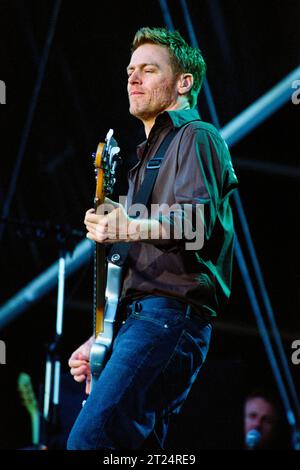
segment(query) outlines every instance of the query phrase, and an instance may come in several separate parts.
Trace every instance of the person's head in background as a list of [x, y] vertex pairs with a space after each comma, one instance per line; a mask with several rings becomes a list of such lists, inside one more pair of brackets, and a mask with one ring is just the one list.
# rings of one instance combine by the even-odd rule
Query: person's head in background
[[[275, 396], [266, 390], [255, 390], [246, 396], [244, 403], [244, 444], [246, 449], [264, 449], [285, 448], [288, 446], [287, 441], [286, 424], [284, 421], [281, 404]], [[252, 432], [253, 430], [258, 431], [258, 433]]]

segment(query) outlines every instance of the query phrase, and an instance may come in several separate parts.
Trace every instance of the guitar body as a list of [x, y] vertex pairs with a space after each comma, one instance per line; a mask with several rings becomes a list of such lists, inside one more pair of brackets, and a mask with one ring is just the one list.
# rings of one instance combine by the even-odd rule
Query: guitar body
[[91, 388], [93, 388], [94, 383], [98, 379], [108, 357], [112, 346], [116, 327], [118, 303], [121, 290], [122, 274], [122, 268], [111, 263], [108, 263], [107, 270], [107, 282], [105, 294], [105, 305], [104, 314], [103, 331], [100, 332], [96, 338], [92, 346], [90, 356], [91, 378]]
[[[108, 358], [113, 342], [116, 322], [119, 297], [121, 289], [121, 268], [111, 263], [106, 263], [105, 248], [102, 244], [95, 243], [94, 268], [94, 342], [91, 349], [90, 357], [91, 379], [91, 390], [98, 379]], [[96, 179], [96, 192], [94, 202], [94, 207], [97, 214], [98, 208], [104, 203], [105, 197], [111, 194], [115, 180], [115, 169], [119, 159], [118, 155], [120, 150], [115, 139], [111, 138], [114, 131], [110, 130], [107, 135], [105, 144], [99, 143], [95, 157]]]

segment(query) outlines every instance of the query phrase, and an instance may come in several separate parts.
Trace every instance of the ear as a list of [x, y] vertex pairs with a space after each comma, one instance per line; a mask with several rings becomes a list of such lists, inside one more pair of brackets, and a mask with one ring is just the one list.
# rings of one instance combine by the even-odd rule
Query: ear
[[193, 79], [193, 75], [188, 73], [185, 73], [180, 76], [178, 81], [178, 85], [177, 90], [178, 88], [178, 93], [181, 95], [187, 94], [191, 89], [193, 85], [194, 80]]

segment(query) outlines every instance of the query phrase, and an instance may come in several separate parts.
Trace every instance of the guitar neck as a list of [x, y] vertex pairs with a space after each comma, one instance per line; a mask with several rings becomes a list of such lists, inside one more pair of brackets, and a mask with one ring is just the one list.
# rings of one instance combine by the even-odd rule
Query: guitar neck
[[40, 417], [38, 412], [35, 412], [31, 413], [31, 422], [32, 438], [32, 442], [34, 445], [38, 445], [40, 440]]
[[[113, 131], [111, 128], [106, 136], [105, 143], [100, 142], [94, 155], [95, 160], [94, 164], [96, 169], [96, 189], [94, 201], [94, 205], [95, 213], [98, 213], [98, 209], [105, 202], [105, 196], [112, 192], [112, 188], [115, 182], [115, 171], [117, 163], [119, 159], [118, 154], [120, 150], [113, 136]], [[106, 283], [106, 271], [105, 248], [102, 244], [95, 242], [94, 267], [94, 335], [96, 339], [104, 330], [105, 291]]]
[[94, 334], [96, 338], [103, 330], [104, 314], [105, 300], [105, 275], [106, 277], [105, 268], [105, 247], [97, 242], [95, 247], [94, 264]]

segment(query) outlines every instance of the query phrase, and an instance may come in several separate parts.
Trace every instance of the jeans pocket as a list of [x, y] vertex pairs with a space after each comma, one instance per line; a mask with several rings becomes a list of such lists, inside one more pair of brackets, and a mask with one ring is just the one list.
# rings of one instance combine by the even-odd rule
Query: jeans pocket
[[[180, 409], [188, 394], [206, 357], [210, 335], [208, 336], [200, 334], [196, 337], [190, 334], [187, 330], [183, 330], [181, 334], [174, 350], [163, 372], [164, 380], [164, 394], [169, 412], [177, 413]], [[207, 328], [208, 327], [204, 327], [203, 330]]]

